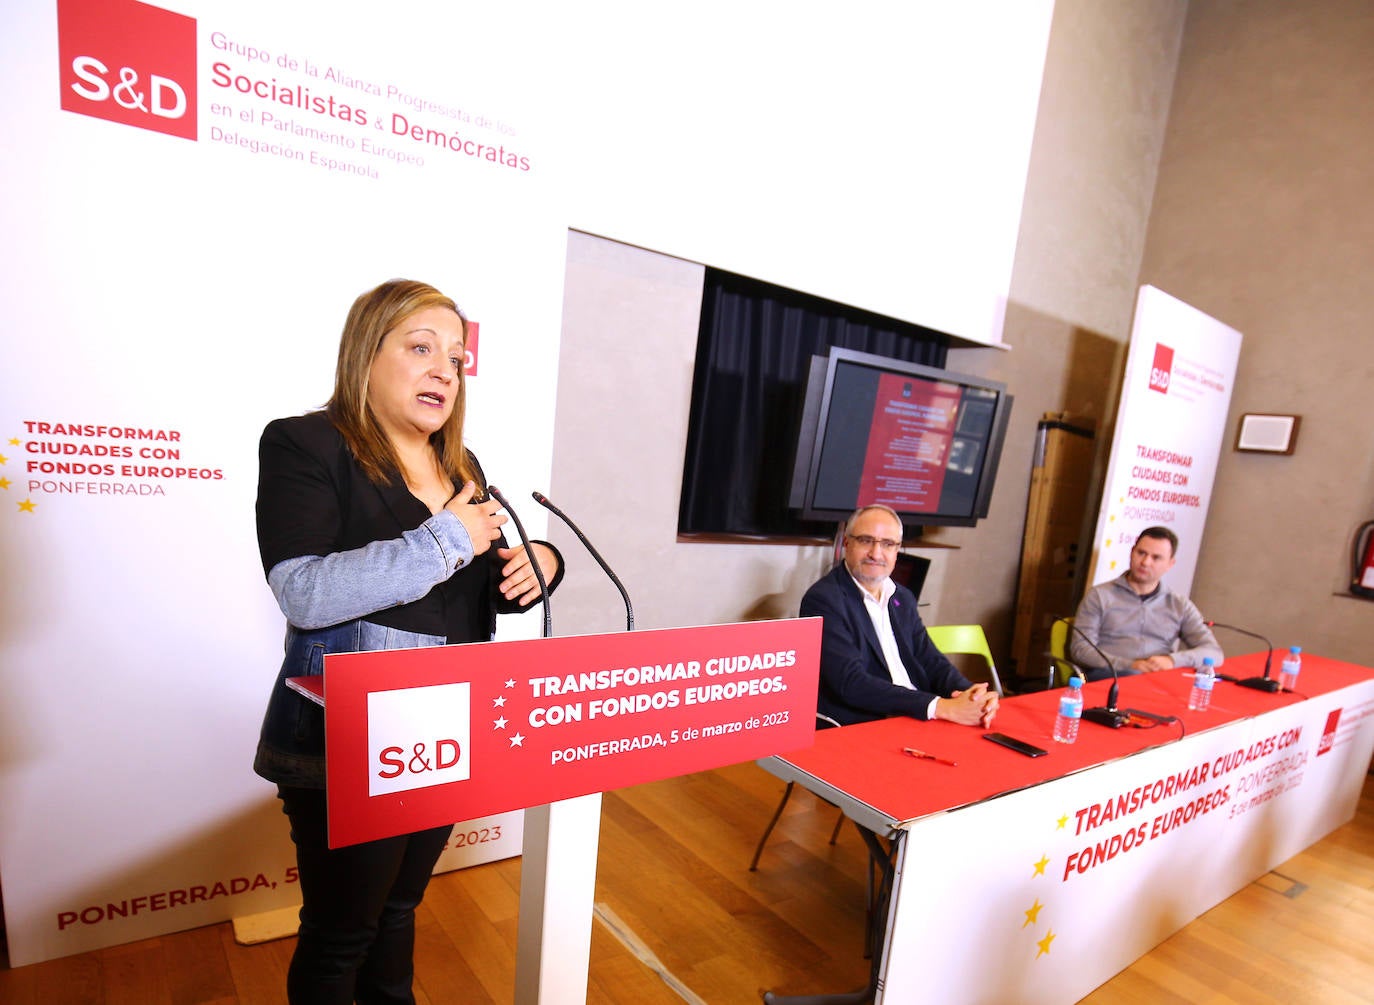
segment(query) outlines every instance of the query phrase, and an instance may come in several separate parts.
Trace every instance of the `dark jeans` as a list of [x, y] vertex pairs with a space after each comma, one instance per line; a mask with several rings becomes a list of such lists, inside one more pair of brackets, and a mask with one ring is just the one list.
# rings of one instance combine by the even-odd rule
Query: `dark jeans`
[[303, 900], [298, 941], [288, 973], [287, 988], [290, 1005], [413, 1005], [414, 913], [422, 898], [434, 866], [450, 834], [451, 826], [330, 850], [327, 843], [325, 791], [278, 786], [295, 845]]

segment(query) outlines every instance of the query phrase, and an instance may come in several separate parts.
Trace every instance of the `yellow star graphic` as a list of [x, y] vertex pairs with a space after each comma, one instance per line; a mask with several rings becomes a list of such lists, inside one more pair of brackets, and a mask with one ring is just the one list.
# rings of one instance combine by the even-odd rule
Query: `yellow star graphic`
[[1024, 912], [1026, 920], [1023, 923], [1023, 928], [1035, 923], [1039, 912], [1043, 906], [1037, 899], [1032, 908]]
[[0, 464], [7, 464], [8, 458], [4, 455], [0, 455]]
[[21, 512], [36, 512], [36, 504], [27, 499], [17, 504]]
[[7, 490], [11, 484], [9, 480], [0, 476], [0, 489]]
[[1042, 856], [1041, 860], [1035, 863], [1034, 868], [1034, 875], [1045, 875], [1045, 868], [1049, 862], [1049, 858]]
[[1112, 540], [1109, 538], [1105, 540], [1105, 547], [1110, 548], [1112, 545]]
[[11, 446], [16, 446], [20, 445], [20, 439], [16, 437], [17, 438], [10, 438], [8, 442]]
[[1067, 814], [1060, 817], [1057, 822], [1057, 829], [1061, 830], [1065, 829], [1069, 817]]
[[1111, 562], [1109, 567], [1112, 569], [1115, 569], [1118, 563], [1114, 560]]
[[1037, 958], [1042, 955], [1047, 955], [1050, 951], [1050, 945], [1056, 937], [1054, 932], [1050, 931], [1045, 937], [1037, 942], [1039, 949], [1037, 954]]
[[1109, 517], [1109, 522], [1114, 522], [1116, 518], [1115, 514], [1110, 514]]

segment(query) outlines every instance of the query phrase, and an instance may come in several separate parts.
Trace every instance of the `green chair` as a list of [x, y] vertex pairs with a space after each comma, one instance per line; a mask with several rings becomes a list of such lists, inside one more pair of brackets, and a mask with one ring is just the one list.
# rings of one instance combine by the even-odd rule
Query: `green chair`
[[1051, 624], [1050, 637], [1050, 667], [1047, 684], [1049, 688], [1063, 687], [1067, 686], [1069, 678], [1079, 671], [1068, 657], [1068, 638], [1073, 618], [1058, 618]]
[[985, 634], [981, 626], [975, 625], [950, 625], [926, 626], [931, 642], [945, 655], [958, 654], [967, 654], [980, 656], [986, 661], [991, 685], [1001, 698], [1005, 695]]

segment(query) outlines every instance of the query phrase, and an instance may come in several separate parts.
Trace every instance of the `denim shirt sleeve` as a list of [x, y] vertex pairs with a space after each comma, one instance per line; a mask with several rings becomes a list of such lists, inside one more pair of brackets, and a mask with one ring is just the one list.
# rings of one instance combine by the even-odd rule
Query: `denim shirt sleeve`
[[271, 567], [267, 581], [284, 615], [292, 625], [305, 630], [321, 628], [418, 600], [474, 559], [470, 538], [457, 516], [446, 509], [395, 539], [373, 542], [361, 548], [321, 556], [309, 555], [286, 559]]

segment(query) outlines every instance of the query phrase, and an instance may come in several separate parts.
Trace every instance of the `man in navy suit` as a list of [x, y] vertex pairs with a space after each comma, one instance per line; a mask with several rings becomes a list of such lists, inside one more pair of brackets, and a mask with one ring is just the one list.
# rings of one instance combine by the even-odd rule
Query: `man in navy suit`
[[989, 726], [997, 710], [998, 696], [983, 683], [970, 683], [934, 646], [918, 614], [915, 595], [890, 579], [903, 534], [900, 518], [887, 506], [875, 505], [859, 508], [846, 523], [843, 562], [809, 588], [800, 605], [800, 615], [823, 617], [818, 712], [843, 726], [900, 714], [923, 720], [938, 718], [969, 725]]

